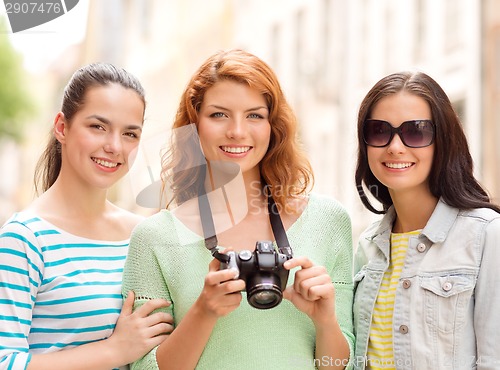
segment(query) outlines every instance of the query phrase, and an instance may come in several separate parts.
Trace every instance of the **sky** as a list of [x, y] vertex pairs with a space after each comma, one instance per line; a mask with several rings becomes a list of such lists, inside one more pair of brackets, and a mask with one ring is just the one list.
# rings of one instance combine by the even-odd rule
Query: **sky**
[[[35, 73], [41, 72], [51, 63], [57, 58], [61, 57], [62, 53], [68, 46], [80, 42], [85, 36], [89, 0], [80, 0], [76, 6], [65, 14], [51, 21], [33, 28], [22, 31], [13, 34], [7, 21], [7, 25], [9, 37], [14, 48], [24, 56], [24, 67], [28, 70]], [[4, 1], [0, 1], [0, 17], [6, 20], [7, 16]]]

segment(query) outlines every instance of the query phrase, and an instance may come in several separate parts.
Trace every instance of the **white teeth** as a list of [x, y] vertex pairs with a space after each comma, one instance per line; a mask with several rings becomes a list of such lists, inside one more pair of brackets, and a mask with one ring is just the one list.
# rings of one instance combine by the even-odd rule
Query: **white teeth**
[[413, 163], [385, 163], [385, 166], [391, 168], [398, 169], [407, 168], [413, 165], [411, 164]]
[[248, 147], [237, 147], [221, 146], [221, 149], [226, 152], [235, 154], [244, 153], [249, 151], [251, 147], [247, 146]]
[[94, 162], [95, 162], [100, 165], [109, 168], [113, 168], [117, 167], [118, 163], [116, 163], [110, 162], [95, 158], [92, 158]]

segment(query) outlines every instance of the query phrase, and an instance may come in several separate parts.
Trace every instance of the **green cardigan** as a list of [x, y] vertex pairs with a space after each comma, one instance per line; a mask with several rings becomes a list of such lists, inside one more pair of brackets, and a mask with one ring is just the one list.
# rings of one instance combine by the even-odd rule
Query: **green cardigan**
[[[240, 305], [235, 311], [219, 319], [197, 365], [197, 369], [259, 369], [315, 369], [321, 362], [330, 363], [335, 359], [319, 359], [314, 363], [315, 339], [315, 328], [309, 317], [295, 308], [290, 302], [284, 299], [277, 307], [266, 310], [255, 309], [249, 305], [245, 295]], [[180, 322], [201, 292], [212, 256], [205, 246], [202, 238], [187, 228], [167, 210], [162, 210], [137, 226], [132, 235], [124, 272], [122, 291], [124, 295], [132, 289], [136, 295], [135, 309], [151, 298], [165, 298], [173, 303], [166, 311], [172, 314], [176, 325]], [[350, 346], [352, 358], [354, 340], [352, 316], [353, 287], [352, 276], [352, 240], [350, 219], [344, 208], [332, 198], [312, 193], [306, 208], [300, 217], [286, 232], [295, 256], [308, 256], [315, 264], [326, 266], [335, 287], [337, 320]], [[157, 369], [155, 348], [150, 353], [132, 365], [132, 369]], [[288, 285], [293, 284], [295, 269], [290, 272]]]

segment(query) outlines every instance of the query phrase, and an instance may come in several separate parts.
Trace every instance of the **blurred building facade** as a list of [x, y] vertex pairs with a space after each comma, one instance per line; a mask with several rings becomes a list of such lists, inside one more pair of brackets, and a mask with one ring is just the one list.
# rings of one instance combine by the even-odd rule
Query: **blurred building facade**
[[492, 0], [488, 0], [483, 3], [481, 15], [482, 22], [481, 47], [481, 67], [482, 71], [481, 80], [481, 94], [482, 102], [481, 107], [482, 111], [481, 120], [482, 126], [481, 139], [482, 177], [482, 181], [494, 197], [497, 203], [500, 203], [500, 98], [500, 5], [498, 1]]
[[[354, 182], [354, 171], [356, 163], [356, 117], [360, 102], [370, 87], [384, 75], [401, 70], [421, 70], [435, 78], [449, 95], [464, 124], [478, 177], [496, 200], [500, 202], [500, 170], [497, 164], [500, 159], [500, 79], [500, 2], [493, 0], [476, 1], [464, 0], [272, 0], [210, 0], [89, 0], [88, 36], [80, 47], [78, 62], [107, 61], [125, 67], [140, 78], [146, 89], [148, 102], [145, 135], [154, 135], [171, 125], [181, 93], [190, 76], [205, 59], [216, 50], [238, 47], [254, 53], [269, 63], [279, 76], [285, 93], [299, 118], [301, 137], [309, 153], [316, 175], [315, 191], [332, 195], [341, 201], [352, 215], [355, 237], [375, 216], [368, 213], [361, 205]], [[130, 187], [125, 180], [111, 195], [120, 205], [148, 213], [135, 207]]]

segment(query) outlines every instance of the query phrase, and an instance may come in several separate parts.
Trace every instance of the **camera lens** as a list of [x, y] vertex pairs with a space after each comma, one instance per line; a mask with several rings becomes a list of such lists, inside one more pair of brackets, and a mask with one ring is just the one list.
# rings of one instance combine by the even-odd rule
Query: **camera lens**
[[255, 302], [256, 302], [260, 305], [266, 305], [266, 306], [274, 303], [279, 297], [276, 292], [267, 290], [266, 290], [255, 293], [253, 297]]
[[282, 301], [282, 292], [279, 283], [279, 277], [273, 274], [262, 274], [262, 273], [253, 276], [247, 283], [247, 298], [250, 305], [259, 309], [268, 309], [276, 306]]

